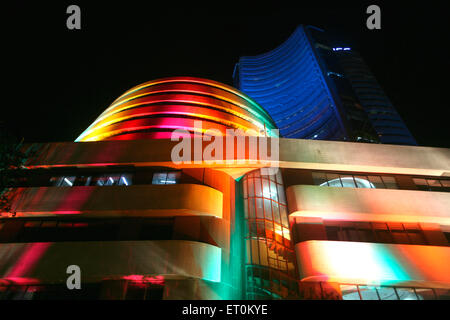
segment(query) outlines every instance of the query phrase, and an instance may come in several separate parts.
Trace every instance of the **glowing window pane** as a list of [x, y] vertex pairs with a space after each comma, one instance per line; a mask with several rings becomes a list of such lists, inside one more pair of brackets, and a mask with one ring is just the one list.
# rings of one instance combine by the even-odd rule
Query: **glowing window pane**
[[167, 184], [176, 184], [178, 182], [181, 175], [181, 172], [169, 172], [167, 175], [166, 185]]
[[75, 180], [76, 177], [75, 176], [72, 176], [68, 177], [62, 177], [60, 181], [60, 185], [58, 185], [62, 187], [66, 186], [70, 186], [69, 187], [73, 186], [73, 184]]
[[413, 289], [411, 288], [396, 288], [396, 290], [400, 300], [418, 300], [416, 295]]
[[262, 241], [259, 241], [259, 247], [260, 263], [261, 265], [268, 266], [267, 248], [266, 243]]
[[254, 219], [256, 217], [255, 212], [255, 200], [254, 198], [250, 198], [248, 201], [249, 207], [249, 218], [253, 218]]
[[270, 182], [270, 198], [275, 201], [278, 201], [277, 188], [277, 186], [275, 182], [271, 181]]
[[379, 300], [377, 292], [375, 287], [371, 286], [361, 286], [359, 287], [362, 300]]
[[340, 285], [340, 287], [342, 295], [343, 300], [361, 300], [356, 285]]
[[394, 290], [394, 288], [390, 287], [378, 287], [377, 290], [381, 300], [398, 300], [398, 298]]
[[278, 203], [274, 202], [272, 202], [273, 218], [276, 223], [281, 224], [281, 220], [279, 211], [279, 207]]
[[131, 174], [123, 174], [120, 179], [118, 184], [121, 185], [127, 186], [132, 184], [132, 178]]
[[261, 179], [257, 178], [259, 179], [254, 179], [255, 192], [255, 196], [258, 197], [262, 197], [261, 184]]
[[[354, 179], [350, 175], [350, 177], [341, 176], [340, 179], [343, 187], [351, 187], [355, 188], [356, 187]], [[335, 185], [331, 185], [331, 182], [329, 182], [331, 187]]]
[[256, 198], [256, 217], [259, 219], [264, 219], [263, 202], [261, 198]]
[[273, 220], [272, 213], [272, 207], [271, 205], [272, 201], [268, 199], [264, 199], [264, 205], [265, 215], [265, 219], [272, 220]]
[[167, 174], [167, 172], [162, 172], [164, 173], [154, 173], [153, 175], [152, 184], [161, 185], [166, 184]]
[[282, 205], [279, 207], [280, 211], [281, 221], [283, 225], [283, 226], [288, 227], [289, 227], [289, 225], [287, 215], [286, 207]]
[[252, 260], [252, 264], [259, 264], [259, 257], [258, 250], [259, 252], [258, 246], [258, 244], [257, 240], [251, 240], [251, 250]]
[[254, 197], [254, 179], [248, 179], [248, 197]]
[[263, 178], [262, 181], [262, 185], [263, 191], [262, 189], [263, 197], [264, 197], [268, 199], [272, 198], [271, 197], [270, 187], [269, 180]]
[[104, 185], [109, 186], [117, 185], [120, 179], [120, 175], [115, 175], [113, 176], [108, 176]]
[[277, 185], [278, 193], [279, 203], [282, 204], [286, 204], [285, 192], [284, 191], [283, 187], [281, 185]]

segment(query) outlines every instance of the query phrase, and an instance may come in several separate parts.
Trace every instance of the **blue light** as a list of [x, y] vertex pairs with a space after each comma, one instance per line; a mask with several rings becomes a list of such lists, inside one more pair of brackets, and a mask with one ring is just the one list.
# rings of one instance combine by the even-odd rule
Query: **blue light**
[[340, 116], [333, 105], [333, 97], [326, 84], [325, 74], [320, 71], [321, 67], [315, 57], [314, 48], [311, 44], [304, 27], [300, 26], [285, 42], [275, 49], [258, 56], [246, 56], [240, 58], [235, 76], [235, 80], [241, 90], [266, 109], [280, 129], [280, 134], [286, 138], [313, 138], [315, 134], [321, 133], [316, 139], [332, 140], [344, 135], [345, 130]]
[[333, 51], [347, 51], [351, 50], [351, 48], [345, 47], [346, 48], [338, 47], [337, 48], [333, 48]]

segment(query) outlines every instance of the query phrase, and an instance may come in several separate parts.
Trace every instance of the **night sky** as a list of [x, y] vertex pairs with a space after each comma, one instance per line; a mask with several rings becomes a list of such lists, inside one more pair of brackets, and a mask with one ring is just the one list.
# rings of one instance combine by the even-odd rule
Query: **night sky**
[[[3, 28], [2, 51], [7, 55], [2, 59], [3, 95], [1, 118], [15, 136], [28, 142], [73, 141], [115, 99], [126, 90], [143, 82], [162, 77], [182, 75], [204, 77], [232, 85], [232, 75], [234, 66], [240, 56], [260, 54], [277, 47], [301, 24], [311, 24], [336, 34], [336, 39], [359, 51], [420, 145], [450, 148], [448, 116], [443, 115], [449, 108], [449, 54], [445, 46], [449, 39], [449, 25], [448, 14], [441, 4], [407, 1], [351, 1], [295, 1], [295, 6], [285, 6], [280, 2], [270, 6], [258, 1], [260, 8], [231, 4], [222, 8], [223, 2], [207, 7], [163, 1], [106, 3], [73, 1], [53, 3], [17, 1], [10, 10], [2, 10], [7, 28]], [[382, 29], [374, 31], [366, 28], [366, 9], [369, 4], [379, 4], [382, 12]], [[67, 30], [66, 25], [66, 7], [71, 4], [80, 5], [82, 14], [82, 30]], [[167, 3], [163, 7], [153, 3]]]

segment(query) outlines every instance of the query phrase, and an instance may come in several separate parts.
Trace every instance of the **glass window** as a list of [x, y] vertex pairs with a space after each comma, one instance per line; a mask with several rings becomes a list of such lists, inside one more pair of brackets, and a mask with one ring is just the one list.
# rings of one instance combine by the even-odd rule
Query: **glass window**
[[394, 288], [390, 287], [379, 287], [378, 289], [377, 287], [378, 294], [381, 300], [398, 300], [398, 298]]
[[264, 219], [263, 201], [263, 199], [261, 198], [256, 198], [256, 217], [259, 219]]
[[254, 197], [254, 179], [248, 179], [248, 196], [249, 198]]
[[279, 206], [277, 202], [272, 202], [272, 206], [273, 218], [276, 223], [281, 224], [280, 214], [279, 210]]
[[174, 184], [178, 183], [179, 180], [181, 175], [181, 172], [177, 171], [179, 172], [166, 172], [154, 173], [153, 175], [152, 184], [162, 185], [163, 184]]
[[333, 179], [326, 182], [319, 186], [339, 187], [343, 187], [342, 182], [341, 184], [341, 179], [337, 178], [335, 179]]
[[271, 197], [270, 187], [269, 180], [262, 178], [262, 193], [264, 198], [270, 199]]
[[433, 289], [425, 288], [417, 288], [415, 289], [418, 300], [435, 300], [436, 298]]
[[369, 181], [376, 187], [374, 188], [385, 188], [385, 187], [381, 179], [381, 177], [377, 176], [368, 176]]
[[132, 184], [132, 178], [131, 174], [123, 174], [120, 179], [118, 185], [123, 185], [127, 186]]
[[89, 186], [92, 178], [91, 176], [80, 176], [78, 177], [77, 177], [74, 183], [75, 186]]
[[[355, 182], [352, 176], [341, 176], [340, 179], [343, 187], [350, 187], [355, 188], [356, 186]], [[331, 185], [329, 186], [333, 186], [335, 185]]]
[[77, 177], [73, 176], [64, 176], [62, 177], [55, 177], [51, 178], [51, 182], [53, 186], [62, 187], [72, 187], [74, 184], [75, 178]]
[[166, 184], [167, 174], [167, 172], [162, 172], [164, 173], [154, 173], [153, 175], [152, 184], [160, 185], [165, 184]]
[[277, 190], [277, 186], [275, 182], [271, 181], [270, 184], [270, 189], [271, 199], [275, 201], [278, 201]]
[[356, 285], [340, 285], [340, 287], [342, 295], [343, 300], [361, 300], [361, 298], [360, 296]]
[[281, 204], [286, 204], [286, 202], [285, 193], [282, 185], [277, 185], [278, 192], [277, 192], [280, 205]]
[[414, 289], [410, 288], [396, 288], [396, 291], [398, 295], [400, 300], [418, 300], [418, 299], [414, 291]]
[[176, 184], [178, 182], [181, 175], [181, 172], [169, 172], [167, 175], [166, 185], [167, 184]]
[[264, 204], [265, 218], [269, 220], [273, 220], [272, 214], [272, 210], [271, 205], [272, 201], [268, 199], [264, 199]]
[[362, 300], [379, 300], [378, 294], [376, 288], [372, 286], [359, 286], [360, 294], [361, 294]]
[[398, 189], [398, 187], [396, 181], [394, 177], [389, 177], [383, 176], [382, 179], [386, 187], [386, 188], [391, 189]]
[[287, 215], [286, 206], [282, 205], [279, 206], [280, 211], [281, 221], [283, 226], [288, 227], [289, 227], [289, 224]]
[[375, 185], [370, 182], [367, 178], [368, 177], [356, 177], [355, 175], [355, 181], [358, 188], [376, 188]]
[[254, 179], [255, 193], [255, 197], [262, 197], [261, 186], [261, 179]]

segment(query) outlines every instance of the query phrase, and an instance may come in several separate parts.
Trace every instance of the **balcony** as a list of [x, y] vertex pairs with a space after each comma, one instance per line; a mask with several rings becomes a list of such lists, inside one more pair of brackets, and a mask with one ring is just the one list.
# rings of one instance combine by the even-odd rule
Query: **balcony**
[[405, 190], [326, 187], [307, 185], [296, 185], [288, 187], [286, 193], [290, 218], [297, 217], [313, 217], [331, 220], [364, 221], [435, 223], [445, 225], [450, 225], [450, 193], [444, 192], [433, 192]]
[[450, 247], [414, 245], [372, 243], [337, 241], [320, 241], [312, 240], [298, 243], [295, 248], [301, 281], [324, 281], [341, 283], [371, 285], [386, 285], [443, 288], [450, 288], [450, 251]]
[[64, 214], [82, 214], [91, 217], [135, 216], [150, 217], [199, 216], [213, 216], [222, 219], [223, 196], [221, 192], [208, 186], [193, 184], [175, 184], [173, 185], [143, 185], [121, 186], [103, 186], [99, 187], [93, 186], [24, 188], [12, 189], [10, 194], [12, 199], [12, 211], [16, 212], [16, 217], [37, 216], [52, 216]]

